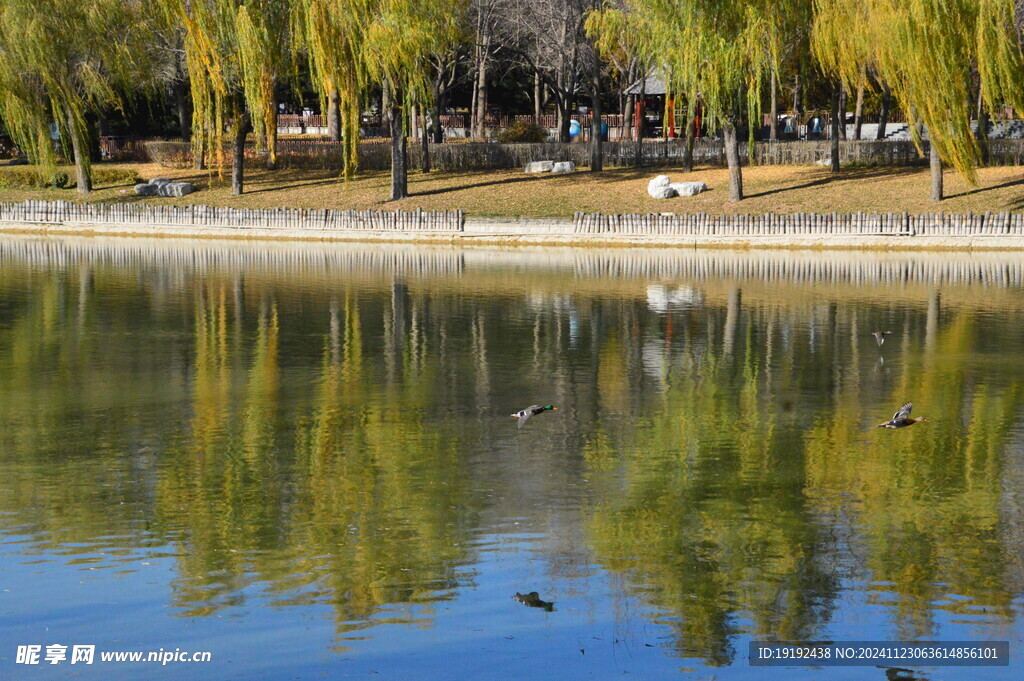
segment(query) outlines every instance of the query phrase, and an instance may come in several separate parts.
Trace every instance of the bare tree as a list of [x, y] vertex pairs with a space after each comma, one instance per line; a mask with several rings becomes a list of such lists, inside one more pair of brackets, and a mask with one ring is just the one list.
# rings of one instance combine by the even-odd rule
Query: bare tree
[[496, 36], [500, 25], [504, 19], [504, 6], [508, 0], [470, 0], [470, 19], [475, 32], [475, 39], [473, 45], [471, 75], [473, 79], [471, 118], [471, 137], [485, 137], [485, 123], [488, 107], [488, 77], [498, 43]]
[[547, 86], [554, 99], [558, 116], [559, 140], [568, 143], [571, 114], [576, 99], [582, 90], [594, 97], [595, 52], [584, 32], [586, 13], [598, 4], [592, 0], [505, 0], [506, 6], [503, 12], [500, 36], [505, 47], [525, 62]]

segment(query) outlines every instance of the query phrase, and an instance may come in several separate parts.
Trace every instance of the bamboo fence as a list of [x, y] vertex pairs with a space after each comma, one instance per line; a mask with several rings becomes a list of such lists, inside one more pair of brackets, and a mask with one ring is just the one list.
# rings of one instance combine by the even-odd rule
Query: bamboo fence
[[892, 237], [1003, 236], [1024, 237], [1024, 214], [1007, 212], [954, 214], [938, 213], [917, 214], [901, 213], [820, 213], [711, 215], [702, 213], [676, 215], [645, 214], [606, 215], [577, 212], [574, 217], [574, 233], [589, 235], [623, 235], [703, 237], [856, 236], [887, 236]]
[[[938, 213], [916, 214], [902, 213], [820, 213], [711, 215], [703, 213], [683, 214], [635, 214], [611, 215], [577, 212], [571, 223], [572, 234], [606, 236], [610, 235], [684, 237], [877, 236], [898, 237], [997, 236], [1024, 237], [1024, 214], [1011, 212], [954, 214]], [[272, 209], [239, 209], [197, 205], [176, 206], [133, 203], [83, 204], [64, 201], [33, 201], [18, 203], [0, 203], [0, 221], [27, 224], [105, 224], [130, 225], [314, 231], [355, 230], [457, 233], [465, 231], [465, 217], [462, 211], [383, 211]]]
[[462, 232], [464, 223], [463, 211], [399, 211], [313, 210], [278, 208], [270, 209], [239, 209], [197, 205], [175, 206], [132, 203], [82, 204], [64, 201], [32, 201], [20, 203], [0, 203], [0, 221], [23, 223], [58, 224], [109, 224], [151, 226], [208, 227], [243, 229], [313, 230], [321, 231], [350, 230], [436, 232]]

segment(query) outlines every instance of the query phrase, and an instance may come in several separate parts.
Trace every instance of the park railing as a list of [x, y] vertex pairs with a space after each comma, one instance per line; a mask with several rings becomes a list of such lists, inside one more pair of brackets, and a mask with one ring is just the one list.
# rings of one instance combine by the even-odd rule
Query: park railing
[[836, 213], [748, 214], [714, 215], [702, 213], [674, 215], [656, 214], [634, 214], [612, 215], [577, 212], [573, 220], [574, 234], [602, 236], [757, 237], [846, 237], [850, 236], [923, 237], [1003, 236], [1024, 237], [1024, 214], [1007, 212], [954, 214], [936, 213], [917, 214], [901, 213]]
[[32, 201], [18, 203], [0, 203], [0, 221], [30, 224], [109, 225], [155, 227], [215, 227], [219, 228], [315, 231], [356, 230], [425, 232], [462, 232], [464, 223], [463, 211], [436, 211], [314, 210], [281, 208], [267, 209], [238, 209], [199, 205], [155, 205], [136, 203], [86, 204], [63, 201]]
[[[581, 168], [590, 165], [590, 146], [582, 143], [528, 143], [464, 142], [429, 145], [431, 165], [435, 170], [450, 171], [488, 170], [522, 168], [529, 162], [543, 160], [572, 161]], [[639, 158], [641, 165], [651, 167], [683, 165], [686, 147], [685, 140], [645, 140], [638, 151], [636, 141], [612, 141], [603, 144], [604, 163], [608, 166], [633, 167]], [[828, 162], [832, 144], [828, 141], [779, 141], [755, 143], [752, 157], [746, 144], [740, 146], [740, 161], [745, 165], [810, 165]], [[870, 166], [902, 166], [926, 164], [927, 160], [909, 140], [840, 141], [840, 163]], [[277, 143], [278, 167], [291, 168], [337, 170], [343, 167], [345, 158], [342, 143], [327, 140], [285, 139]], [[120, 153], [125, 160], [160, 163], [172, 167], [190, 167], [192, 163], [191, 149], [187, 143], [176, 141], [126, 142], [120, 147], [111, 146], [110, 155]], [[992, 165], [1024, 165], [1024, 139], [995, 139], [987, 143], [987, 164]], [[390, 166], [390, 146], [378, 141], [361, 143], [359, 153], [359, 168], [366, 170], [388, 170]], [[693, 162], [700, 165], [726, 166], [724, 142], [711, 138], [694, 139]], [[409, 168], [418, 168], [423, 160], [420, 144], [408, 144]], [[247, 147], [247, 158], [254, 164], [261, 162], [261, 153], [251, 141]], [[927, 155], [929, 145], [926, 139], [922, 149]]]

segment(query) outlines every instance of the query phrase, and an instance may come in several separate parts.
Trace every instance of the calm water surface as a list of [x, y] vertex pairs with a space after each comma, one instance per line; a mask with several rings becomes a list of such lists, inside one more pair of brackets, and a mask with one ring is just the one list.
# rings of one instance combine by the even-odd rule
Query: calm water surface
[[[576, 679], [661, 678], [712, 679], [1020, 679], [1024, 668], [1024, 268], [1020, 255], [822, 254], [271, 244], [3, 237], [0, 254], [0, 677], [14, 679]], [[747, 643], [762, 640], [1009, 640], [1010, 667], [917, 667], [913, 673], [874, 667], [751, 667]], [[96, 645], [95, 664], [17, 664], [17, 647]], [[100, 662], [100, 651], [210, 651], [208, 663]], [[873, 428], [909, 400], [930, 422], [896, 432]], [[533, 403], [557, 405], [519, 429], [508, 414]], [[554, 608], [527, 607], [512, 596], [533, 591]], [[880, 348], [870, 333], [892, 331]]]

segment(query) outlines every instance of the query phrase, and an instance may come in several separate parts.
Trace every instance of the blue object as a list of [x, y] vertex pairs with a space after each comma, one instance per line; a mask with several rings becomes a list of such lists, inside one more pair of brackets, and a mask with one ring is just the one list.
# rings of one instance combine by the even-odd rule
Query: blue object
[[578, 136], [581, 132], [581, 126], [578, 120], [571, 120], [569, 127], [569, 134], [570, 138], [574, 138]]

